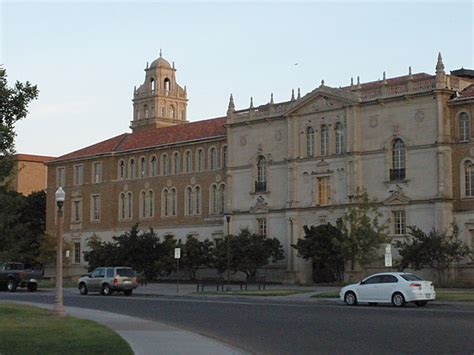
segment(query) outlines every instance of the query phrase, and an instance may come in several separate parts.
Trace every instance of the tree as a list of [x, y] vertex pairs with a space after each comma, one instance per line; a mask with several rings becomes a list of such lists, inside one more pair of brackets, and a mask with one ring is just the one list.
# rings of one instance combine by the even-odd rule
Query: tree
[[472, 257], [472, 252], [467, 245], [458, 239], [459, 228], [453, 223], [451, 233], [447, 232], [440, 232], [435, 229], [433, 229], [427, 234], [417, 227], [413, 226], [408, 226], [409, 234], [409, 239], [395, 242], [395, 247], [399, 249], [399, 252], [402, 258], [399, 265], [402, 270], [409, 267], [418, 270], [424, 267], [432, 267], [436, 272], [436, 277], [438, 282], [442, 285], [448, 284], [450, 280], [449, 273], [449, 269], [455, 263], [460, 261], [466, 257]]
[[304, 226], [305, 235], [303, 239], [299, 239], [296, 245], [291, 246], [298, 251], [298, 255], [306, 260], [311, 259], [315, 268], [319, 270], [329, 269], [332, 275], [332, 279], [338, 281], [342, 281], [344, 277], [344, 268], [345, 264], [344, 253], [344, 236], [340, 229], [329, 223], [316, 226]]
[[382, 215], [377, 208], [376, 201], [370, 200], [366, 191], [362, 189], [357, 191], [356, 203], [355, 206], [349, 208], [347, 212], [336, 223], [337, 227], [343, 235], [344, 244], [343, 249], [344, 259], [349, 262], [353, 271], [357, 262], [362, 267], [371, 263], [377, 259], [380, 245], [387, 240], [386, 233], [387, 225], [379, 222]]
[[28, 82], [22, 83], [17, 81], [13, 88], [8, 87], [6, 71], [3, 67], [0, 67], [0, 182], [4, 181], [11, 174], [13, 167], [13, 162], [11, 158], [15, 151], [14, 139], [16, 135], [14, 130], [16, 122], [26, 117], [28, 110], [28, 104], [38, 96], [38, 90], [36, 85], [34, 86]]
[[186, 243], [182, 246], [183, 252], [183, 256], [181, 262], [182, 267], [189, 271], [191, 280], [195, 280], [197, 271], [200, 267], [205, 266], [210, 266], [212, 263], [212, 253], [214, 244], [208, 239], [203, 240], [205, 241], [200, 241], [195, 237], [191, 235], [187, 237]]
[[[258, 269], [268, 264], [270, 260], [276, 262], [284, 258], [283, 248], [278, 239], [252, 233], [247, 229], [242, 229], [238, 236], [229, 236], [230, 252], [230, 269], [235, 272], [240, 271], [246, 274], [247, 278], [255, 278]], [[215, 258], [215, 266], [221, 273], [227, 269], [227, 239], [216, 242], [214, 254]]]

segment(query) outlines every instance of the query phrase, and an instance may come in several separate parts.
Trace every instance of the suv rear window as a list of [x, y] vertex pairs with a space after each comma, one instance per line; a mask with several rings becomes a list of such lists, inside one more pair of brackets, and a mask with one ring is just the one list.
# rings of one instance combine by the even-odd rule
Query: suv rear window
[[411, 274], [404, 274], [399, 276], [401, 276], [401, 277], [407, 281], [423, 281], [423, 279], [415, 275]]
[[125, 268], [119, 268], [121, 269], [117, 269], [117, 275], [123, 277], [134, 277], [135, 275], [135, 273], [133, 269]]

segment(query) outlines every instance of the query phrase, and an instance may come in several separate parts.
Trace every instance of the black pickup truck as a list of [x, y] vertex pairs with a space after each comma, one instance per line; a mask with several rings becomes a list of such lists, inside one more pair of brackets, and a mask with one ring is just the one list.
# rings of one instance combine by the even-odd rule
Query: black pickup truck
[[29, 292], [34, 292], [37, 290], [37, 286], [38, 280], [43, 276], [43, 271], [39, 270], [35, 270], [25, 269], [23, 263], [13, 262], [0, 262], [0, 287], [6, 288], [9, 292], [15, 292], [18, 287], [27, 287]]

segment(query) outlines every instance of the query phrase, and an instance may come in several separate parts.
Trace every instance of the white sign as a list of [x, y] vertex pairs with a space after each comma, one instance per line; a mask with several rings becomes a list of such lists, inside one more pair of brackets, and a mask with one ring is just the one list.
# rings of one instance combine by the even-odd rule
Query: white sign
[[69, 258], [70, 256], [70, 251], [68, 250], [66, 250], [66, 258]]
[[391, 244], [386, 244], [385, 253], [386, 254], [391, 254]]
[[385, 266], [388, 267], [392, 267], [392, 255], [391, 253], [387, 253], [386, 255], [385, 253]]
[[180, 258], [181, 252], [180, 254], [181, 249], [179, 248], [175, 248], [174, 251], [174, 258], [176, 259], [180, 259]]

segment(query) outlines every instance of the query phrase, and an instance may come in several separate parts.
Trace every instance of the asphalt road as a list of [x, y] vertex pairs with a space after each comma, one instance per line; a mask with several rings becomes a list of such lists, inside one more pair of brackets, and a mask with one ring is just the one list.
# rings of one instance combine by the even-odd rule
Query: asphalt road
[[[431, 354], [435, 353], [452, 354], [474, 354], [474, 306], [463, 305], [431, 304], [423, 308], [408, 306], [400, 309], [389, 306], [360, 306], [352, 307], [327, 302], [315, 303], [293, 302], [270, 300], [231, 299], [227, 297], [213, 298], [179, 297], [126, 297], [118, 295], [107, 297], [94, 295], [80, 296], [75, 293], [65, 292], [65, 305], [104, 310], [159, 321], [211, 337], [253, 353], [262, 354], [287, 354], [346, 353], [382, 354], [399, 353]], [[55, 302], [53, 290], [33, 294], [24, 292], [10, 293], [0, 291], [0, 299], [51, 303]]]

